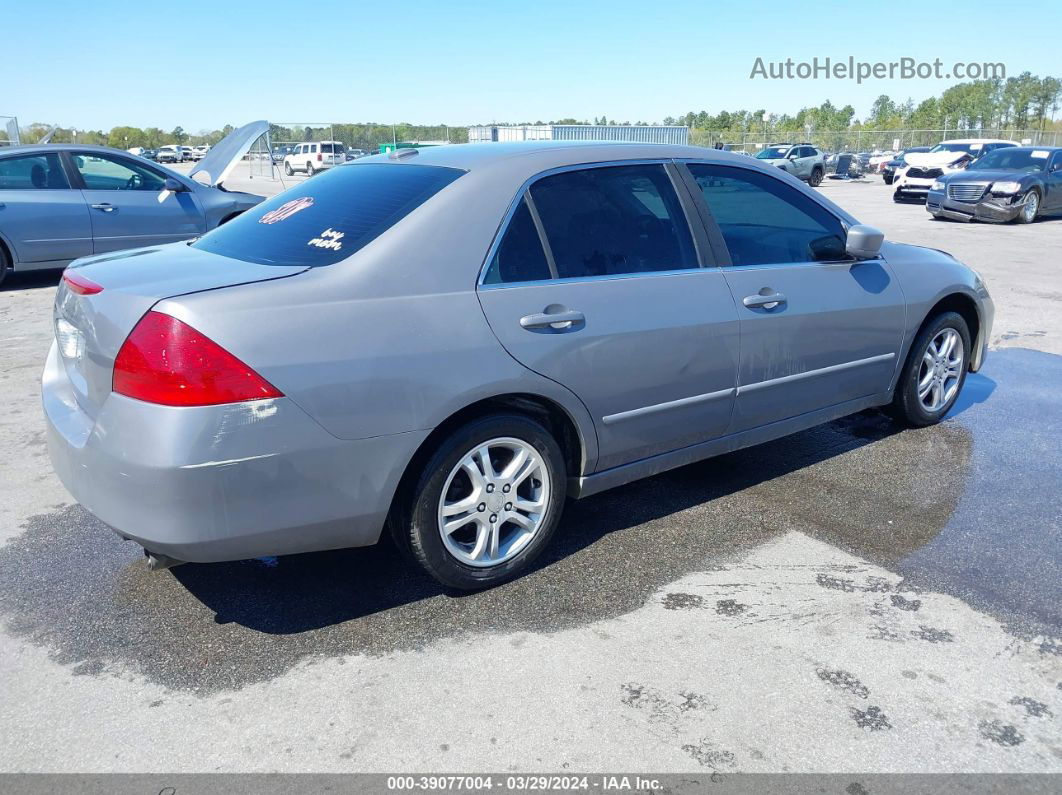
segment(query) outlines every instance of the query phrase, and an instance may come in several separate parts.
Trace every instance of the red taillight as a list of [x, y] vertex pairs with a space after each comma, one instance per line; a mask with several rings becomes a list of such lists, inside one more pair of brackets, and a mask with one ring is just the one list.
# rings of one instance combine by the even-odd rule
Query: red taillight
[[317, 158], [317, 159], [320, 163], [323, 159], [323, 155], [320, 153], [318, 153]]
[[68, 290], [79, 295], [92, 295], [97, 294], [103, 291], [104, 287], [92, 281], [69, 270], [65, 270], [62, 278], [66, 285]]
[[137, 324], [120, 349], [114, 363], [112, 389], [119, 394], [147, 402], [172, 406], [202, 406], [280, 397], [284, 395], [244, 363], [192, 327], [169, 315], [150, 310]]

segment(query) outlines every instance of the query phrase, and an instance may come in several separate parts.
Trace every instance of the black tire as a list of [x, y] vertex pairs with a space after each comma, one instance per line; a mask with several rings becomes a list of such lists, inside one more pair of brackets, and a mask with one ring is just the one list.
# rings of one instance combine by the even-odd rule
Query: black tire
[[[930, 319], [917, 336], [911, 348], [896, 386], [893, 399], [887, 411], [897, 421], [913, 427], [923, 427], [940, 422], [955, 403], [964, 387], [970, 359], [973, 353], [968, 325], [962, 316], [954, 312], [944, 312]], [[957, 332], [963, 344], [963, 360], [954, 394], [935, 410], [929, 410], [918, 397], [918, 384], [922, 373], [923, 359], [931, 342], [949, 328]]]
[[[523, 572], [549, 542], [560, 519], [566, 495], [566, 470], [562, 452], [550, 432], [538, 422], [522, 415], [494, 414], [475, 420], [457, 430], [442, 442], [428, 460], [409, 492], [400, 498], [391, 522], [391, 530], [399, 547], [432, 577], [447, 587], [463, 590], [474, 590], [492, 587], [514, 578]], [[443, 541], [438, 521], [439, 503], [451, 472], [466, 455], [485, 442], [503, 438], [513, 438], [530, 445], [537, 451], [549, 476], [550, 496], [541, 524], [526, 546], [513, 557], [494, 566], [480, 567], [466, 564], [448, 550]]]
[[808, 184], [812, 187], [817, 187], [821, 184], [823, 177], [823, 170], [817, 167], [812, 170]]
[[[1022, 196], [1022, 209], [1014, 220], [1020, 224], [1026, 224], [1033, 223], [1038, 215], [1041, 208], [1042, 197], [1037, 189], [1031, 188]], [[1036, 206], [1031, 215], [1027, 214], [1025, 209], [1026, 203], [1030, 201], [1033, 196], [1035, 197]]]
[[294, 173], [290, 163], [285, 161], [284, 164], [284, 171], [287, 176], [292, 176]]
[[884, 175], [883, 178], [884, 184], [888, 185], [892, 185], [894, 179], [892, 176]]
[[4, 247], [1, 243], [0, 246], [0, 285], [2, 285], [11, 269], [11, 264]]

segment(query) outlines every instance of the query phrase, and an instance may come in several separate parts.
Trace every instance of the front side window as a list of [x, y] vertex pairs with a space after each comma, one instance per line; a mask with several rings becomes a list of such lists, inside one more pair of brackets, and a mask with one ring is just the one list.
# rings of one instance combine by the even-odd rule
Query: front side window
[[564, 172], [542, 178], [532, 185], [529, 192], [539, 215], [559, 279], [664, 271], [698, 267], [695, 250], [682, 207], [664, 167], [658, 164], [590, 168]]
[[165, 179], [162, 175], [148, 168], [125, 160], [114, 158], [110, 156], [85, 153], [75, 153], [72, 158], [88, 190], [127, 190], [162, 191]]
[[741, 168], [692, 163], [689, 167], [721, 232], [734, 265], [752, 265], [840, 260], [845, 258], [845, 231], [839, 219], [796, 189], [769, 175]]
[[60, 161], [59, 155], [54, 153], [0, 158], [0, 190], [43, 189], [66, 189], [70, 187]]
[[338, 166], [269, 199], [198, 239], [192, 247], [234, 259], [269, 265], [327, 265], [343, 260], [369, 243], [463, 174], [459, 169], [407, 164], [369, 164]]

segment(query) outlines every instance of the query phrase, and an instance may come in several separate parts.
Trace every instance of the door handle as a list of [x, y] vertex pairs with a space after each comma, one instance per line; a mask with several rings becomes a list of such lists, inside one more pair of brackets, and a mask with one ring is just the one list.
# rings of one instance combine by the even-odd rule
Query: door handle
[[575, 323], [581, 323], [585, 321], [583, 313], [571, 309], [552, 313], [545, 312], [528, 315], [521, 318], [519, 322], [523, 328], [530, 329], [550, 327], [556, 330], [571, 330]]
[[772, 309], [779, 305], [787, 303], [786, 297], [782, 294], [778, 292], [764, 292], [770, 289], [765, 287], [760, 293], [746, 297], [742, 300], [745, 307], [752, 308], [759, 308]]
[[100, 210], [104, 212], [112, 212], [115, 208], [111, 204], [107, 203], [101, 203], [97, 204], [93, 204], [90, 206], [94, 209]]

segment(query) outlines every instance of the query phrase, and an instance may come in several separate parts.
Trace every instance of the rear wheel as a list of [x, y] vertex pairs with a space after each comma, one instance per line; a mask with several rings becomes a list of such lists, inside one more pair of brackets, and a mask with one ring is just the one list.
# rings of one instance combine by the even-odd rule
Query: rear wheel
[[3, 283], [11, 269], [11, 264], [3, 245], [0, 243], [0, 284]]
[[809, 180], [809, 185], [812, 187], [817, 187], [821, 184], [823, 177], [823, 170], [817, 167], [812, 170]]
[[889, 413], [903, 423], [914, 426], [925, 426], [940, 422], [955, 403], [965, 383], [971, 346], [969, 329], [963, 317], [956, 312], [945, 312], [932, 319], [923, 329], [913, 344], [900, 376]]
[[289, 162], [285, 161], [284, 164], [284, 171], [287, 176], [293, 176], [294, 172]]
[[313, 176], [315, 172], [313, 164], [310, 162], [306, 162], [306, 172], [307, 176]]
[[1030, 189], [1023, 198], [1023, 202], [1022, 207], [1016, 219], [1020, 224], [1028, 224], [1034, 222], [1038, 214], [1040, 206], [1040, 196], [1038, 191], [1034, 189]]
[[893, 177], [888, 175], [884, 175], [883, 180], [886, 185], [891, 185], [893, 182]]
[[562, 513], [566, 490], [566, 473], [560, 448], [548, 430], [534, 420], [518, 415], [492, 415], [472, 422], [452, 433], [431, 456], [392, 526], [397, 542], [432, 578], [449, 587], [465, 590], [488, 588], [506, 581], [523, 572], [550, 540]]

